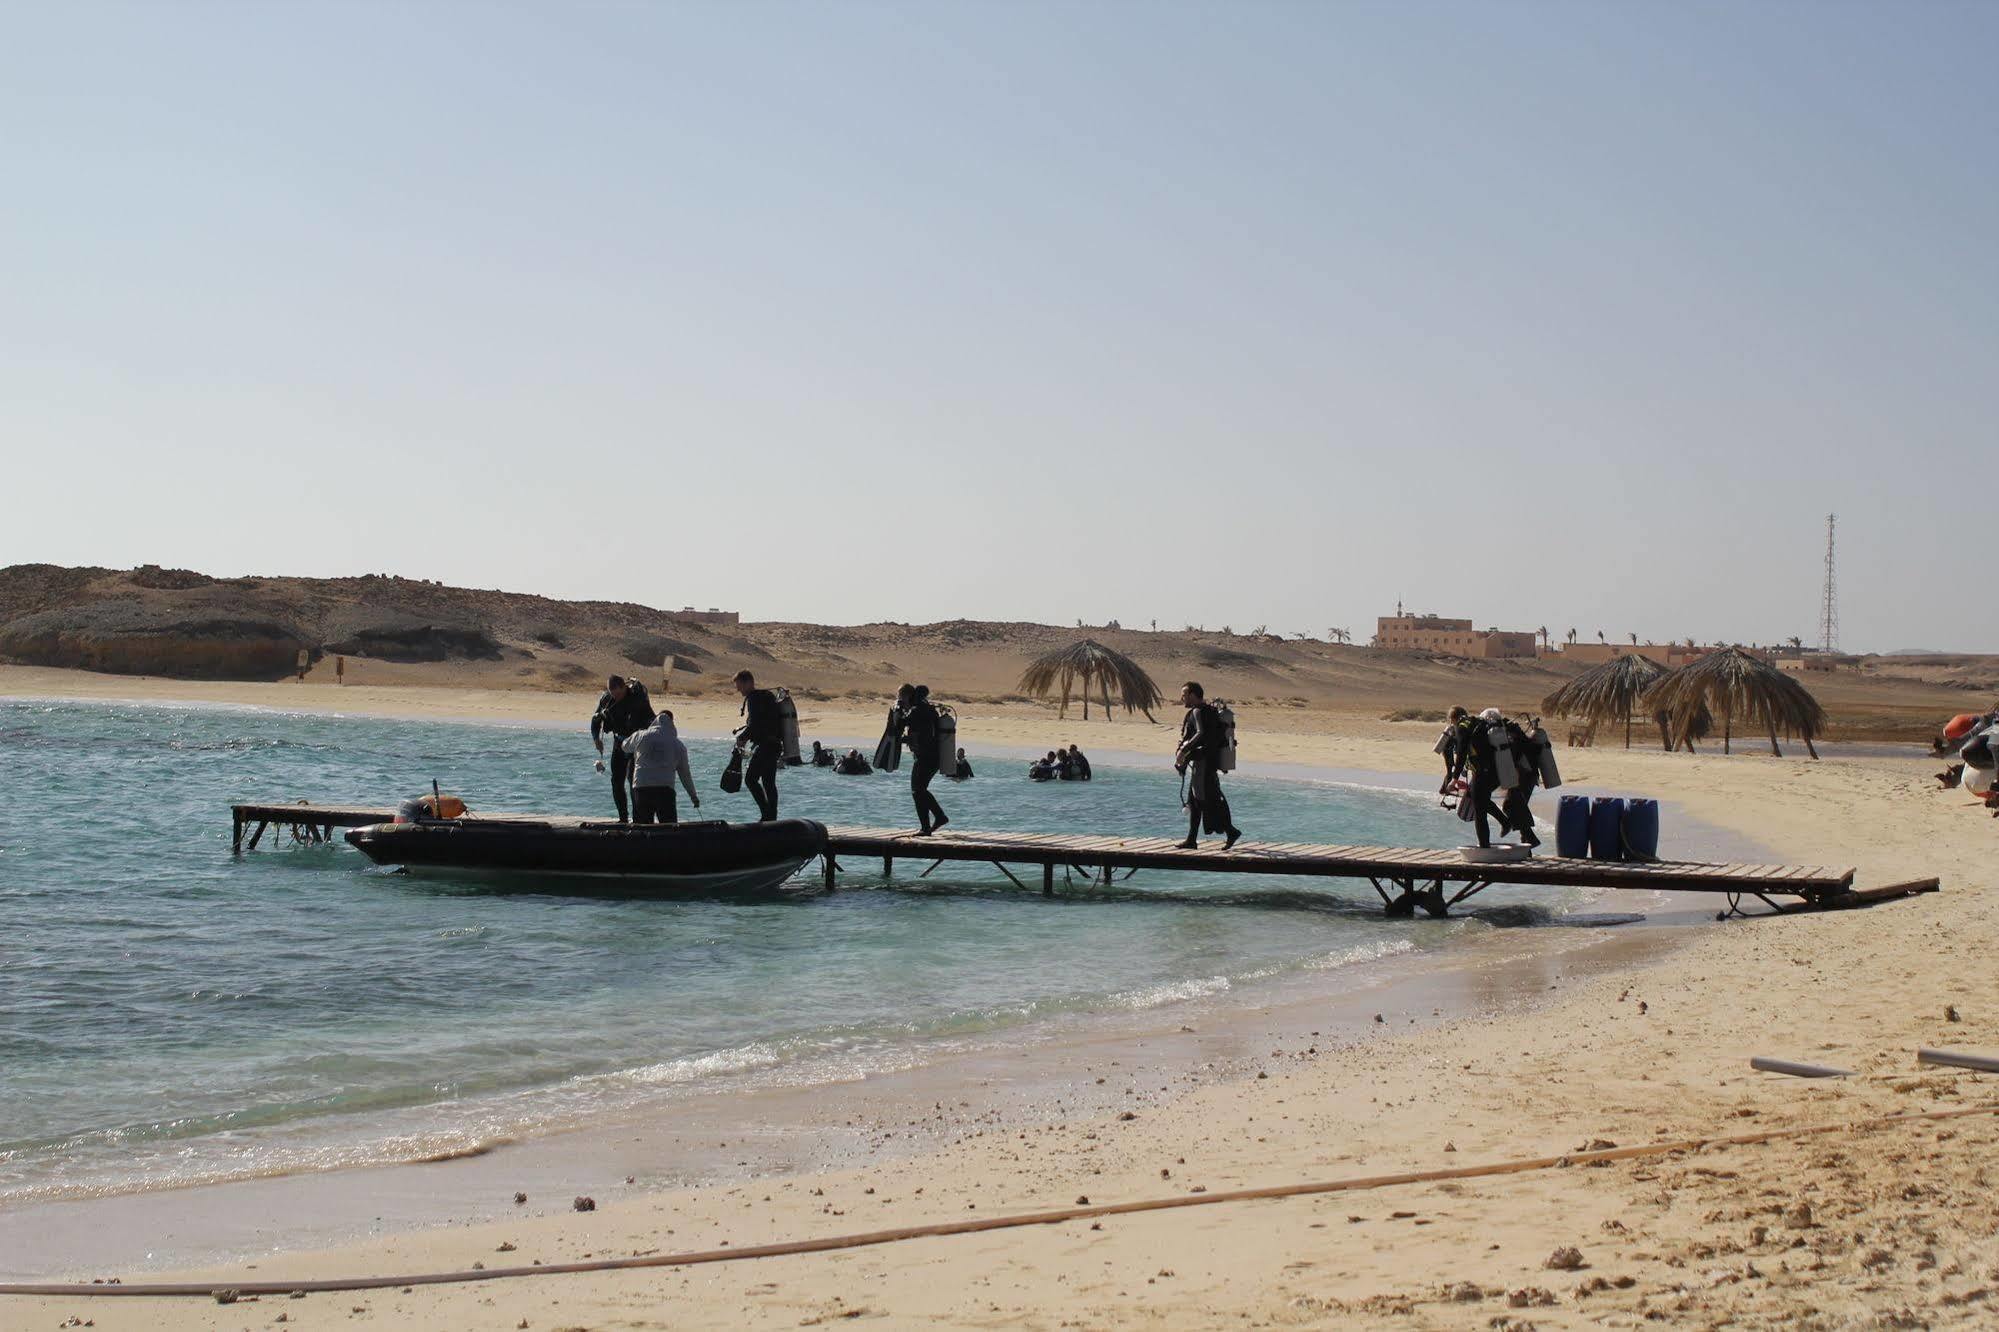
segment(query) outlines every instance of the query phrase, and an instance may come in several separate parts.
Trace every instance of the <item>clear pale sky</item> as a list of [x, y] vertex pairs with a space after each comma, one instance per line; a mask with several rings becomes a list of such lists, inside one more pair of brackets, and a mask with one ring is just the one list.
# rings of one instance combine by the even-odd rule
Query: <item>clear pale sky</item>
[[0, 4], [0, 563], [168, 564], [221, 573], [397, 573], [483, 587], [741, 609], [751, 619], [1009, 618], [1367, 633], [1396, 602], [1493, 625], [1656, 637], [1815, 640], [1826, 512], [1839, 511], [1843, 646], [1993, 650], [1991, 462], [1999, 385], [1999, 3], [787, 4], [50, 4]]

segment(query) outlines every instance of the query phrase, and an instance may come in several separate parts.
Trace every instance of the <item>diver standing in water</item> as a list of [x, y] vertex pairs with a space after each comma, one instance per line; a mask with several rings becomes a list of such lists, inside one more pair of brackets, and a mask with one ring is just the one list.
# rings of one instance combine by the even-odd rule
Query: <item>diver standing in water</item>
[[[650, 726], [656, 717], [642, 682], [635, 679], [628, 681], [618, 675], [610, 675], [606, 692], [600, 696], [590, 726], [592, 740], [600, 756], [605, 752], [604, 732], [608, 731], [613, 737], [609, 768], [619, 823], [627, 822], [629, 818], [627, 790], [632, 758], [618, 742]], [[600, 757], [597, 770], [603, 771], [605, 765]]]
[[752, 671], [745, 669], [736, 673], [733, 682], [744, 701], [745, 726], [738, 732], [738, 742], [749, 746], [749, 757], [743, 781], [759, 807], [759, 821], [775, 821], [778, 810], [776, 774], [784, 746], [783, 724], [776, 697], [770, 690], [757, 688]]
[[1189, 814], [1188, 835], [1181, 849], [1196, 849], [1199, 832], [1225, 833], [1225, 849], [1233, 847], [1242, 833], [1233, 823], [1231, 811], [1219, 783], [1219, 766], [1226, 738], [1221, 717], [1205, 700], [1203, 687], [1196, 681], [1186, 681], [1179, 701], [1187, 710], [1175, 759], [1176, 770], [1189, 776], [1187, 807]]
[[910, 785], [922, 835], [931, 835], [950, 821], [929, 787], [939, 770], [939, 713], [929, 699], [927, 686], [904, 684], [898, 692], [898, 707], [902, 715], [903, 741], [913, 758]]

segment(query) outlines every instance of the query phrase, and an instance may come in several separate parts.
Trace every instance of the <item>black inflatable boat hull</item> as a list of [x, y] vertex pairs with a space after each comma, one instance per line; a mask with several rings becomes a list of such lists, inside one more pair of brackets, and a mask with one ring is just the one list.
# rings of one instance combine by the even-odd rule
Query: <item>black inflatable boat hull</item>
[[649, 891], [695, 895], [759, 892], [777, 888], [827, 846], [824, 825], [803, 819], [746, 824], [711, 822], [668, 825], [554, 824], [527, 821], [464, 819], [373, 825], [349, 830], [345, 839], [374, 862], [416, 871], [602, 879]]

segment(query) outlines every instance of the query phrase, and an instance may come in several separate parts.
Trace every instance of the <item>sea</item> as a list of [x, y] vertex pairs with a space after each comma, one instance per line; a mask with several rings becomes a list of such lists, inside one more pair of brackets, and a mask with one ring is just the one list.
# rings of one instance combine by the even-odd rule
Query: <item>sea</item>
[[[1449, 920], [1386, 920], [1369, 884], [1159, 872], [1104, 885], [1059, 875], [1053, 899], [986, 866], [854, 863], [825, 891], [815, 861], [777, 896], [664, 901], [594, 894], [586, 883], [428, 879], [374, 867], [349, 846], [275, 841], [232, 855], [228, 805], [242, 800], [388, 804], [438, 783], [477, 810], [610, 815], [609, 790], [583, 728], [297, 714], [253, 708], [0, 700], [0, 1207], [438, 1157], [710, 1095], [851, 1081], [965, 1054], [1088, 1031], [1092, 1023], [1159, 1009], [1255, 1001], [1301, 979], [1359, 985], [1379, 966], [1449, 953], [1485, 933], [1589, 919], [1590, 900], [1569, 889], [1508, 890], [1503, 903], [1477, 899]], [[1185, 830], [1178, 781], [1166, 759], [1097, 759], [1092, 783], [1029, 783], [1022, 755], [981, 752], [976, 717], [960, 728], [977, 776], [935, 786], [958, 828], [1176, 836]], [[1242, 773], [1228, 783], [1237, 819], [1253, 839], [1448, 847], [1464, 835], [1430, 790], [1363, 778]], [[807, 767], [780, 774], [783, 813], [833, 823], [913, 827], [906, 774], [849, 777]], [[752, 818], [751, 798], [717, 790], [726, 741], [689, 741], [706, 817]]]

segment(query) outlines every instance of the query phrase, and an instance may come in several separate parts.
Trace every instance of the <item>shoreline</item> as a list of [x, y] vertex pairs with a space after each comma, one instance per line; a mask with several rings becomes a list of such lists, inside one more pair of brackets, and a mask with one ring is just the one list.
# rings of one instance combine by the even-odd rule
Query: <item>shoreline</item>
[[[603, 1189], [598, 1213], [547, 1212], [368, 1237], [257, 1264], [283, 1277], [470, 1266], [504, 1244], [523, 1260], [751, 1243], [1067, 1203], [1083, 1189], [1096, 1201], [1567, 1151], [1596, 1138], [1622, 1142], [1791, 1125], [1977, 1102], [1979, 1078], [1912, 1068], [1915, 1044], [1977, 1045], [1999, 1039], [1999, 1000], [1981, 960], [1998, 941], [1987, 825], [1897, 755], [1804, 759], [1633, 751], [1561, 751], [1570, 786], [1641, 790], [1792, 859], [1855, 863], [1863, 884], [1937, 873], [1946, 892], [1918, 902], [1685, 931], [1657, 957], [1556, 980], [1530, 1004], [1405, 1025], [1390, 1037], [1298, 1050], [1298, 1033], [1245, 1021], [1243, 1076], [1190, 1084], [1127, 1121], [1079, 1101], [1054, 1121], [1002, 1114], [950, 1139], [896, 1140], [910, 1151], [740, 1181]], [[734, 1269], [608, 1274], [364, 1297], [364, 1307], [407, 1321], [488, 1326], [498, 1299], [509, 1324], [572, 1325], [582, 1318], [663, 1327], [640, 1309], [672, 1309], [672, 1326], [790, 1325], [867, 1311], [909, 1321], [1080, 1320], [1095, 1325], [1206, 1326], [1242, 1315], [1361, 1326], [1395, 1313], [1421, 1327], [1483, 1323], [1508, 1289], [1547, 1286], [1554, 1304], [1531, 1312], [1543, 1327], [1668, 1310], [1674, 1318], [1782, 1320], [1807, 1307], [1831, 1319], [1913, 1304], [1976, 1321], [1977, 1302], [1961, 1303], [1999, 1254], [1999, 1206], [1972, 1182], [1999, 1131], [1971, 1119], [1925, 1138], [1732, 1150], [1712, 1169], [1620, 1167], [1408, 1190], [1407, 1197], [1303, 1200], [1166, 1214], [849, 1255], [773, 1259]], [[1257, 758], [1376, 773], [1426, 768], [1432, 728], [1314, 714], [1311, 729], [1258, 735]], [[210, 1302], [52, 1298], [7, 1303], [25, 1316], [90, 1316], [99, 1326], [236, 1327]], [[1804, 1192], [1844, 1218], [1837, 1232], [1803, 1232], [1814, 1271], [1783, 1261], [1788, 1232], [1751, 1234], [1757, 1199]], [[1748, 1073], [1751, 1052], [1843, 1064], [1861, 1076], [1809, 1085]], [[1632, 1279], [1586, 1296], [1540, 1262], [1557, 1243], [1580, 1245], [1592, 1272]], [[1038, 751], [1057, 741], [1052, 717], [979, 715], [979, 732]], [[1059, 740], [1159, 734], [1137, 725], [1069, 722]], [[1417, 1241], [1453, 1255], [1449, 1277], [1400, 1255]], [[1883, 1241], [1899, 1256], [1934, 1251], [1936, 1260], [1862, 1264]], [[471, 1169], [505, 1163], [502, 1153], [407, 1171]], [[402, 699], [407, 715], [441, 715], [444, 700]], [[481, 699], [472, 721], [522, 714]], [[0, 667], [0, 691], [18, 693], [19, 677]], [[1923, 1198], [1902, 1189], [1912, 1172], [1927, 1181]], [[180, 701], [171, 689], [147, 688], [145, 701]], [[136, 697], [126, 683], [83, 695]]]

